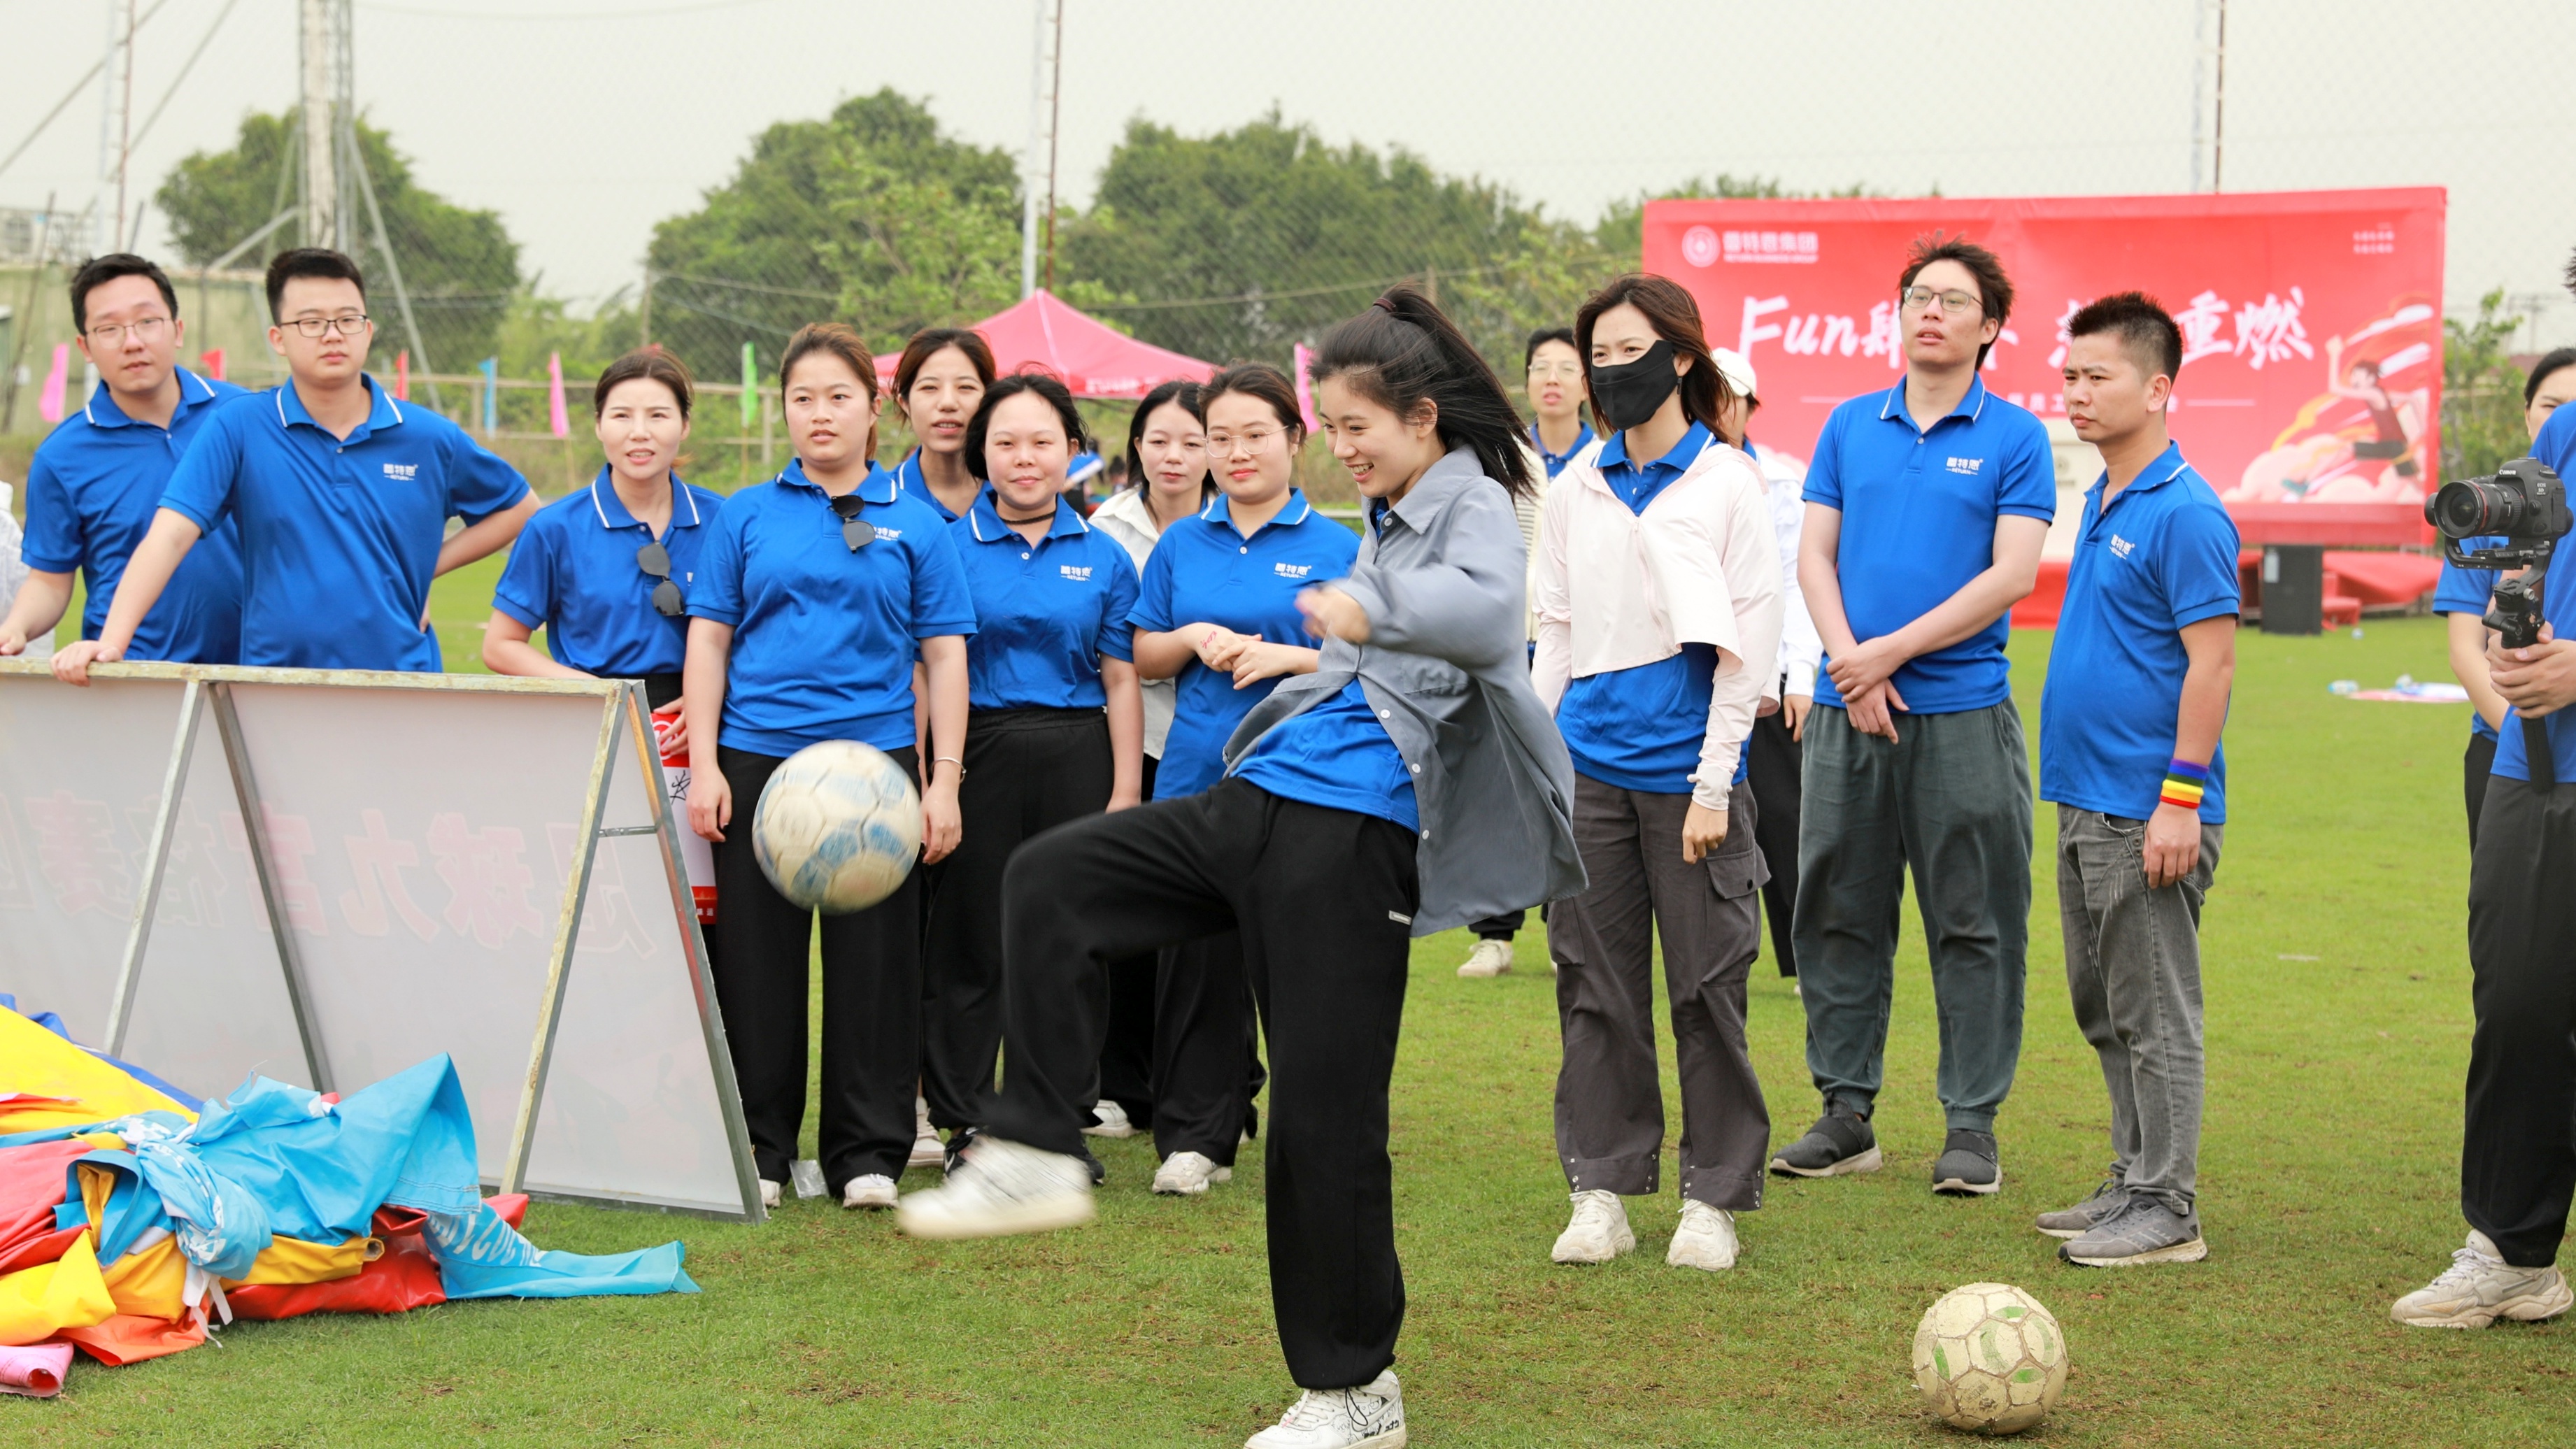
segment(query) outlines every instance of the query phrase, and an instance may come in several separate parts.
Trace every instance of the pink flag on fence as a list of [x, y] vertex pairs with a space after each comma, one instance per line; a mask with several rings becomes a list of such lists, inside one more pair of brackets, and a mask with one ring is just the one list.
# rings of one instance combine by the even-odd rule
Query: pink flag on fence
[[568, 436], [569, 428], [565, 390], [559, 352], [550, 354], [548, 366], [549, 386], [550, 428], [553, 436], [563, 438]]
[[43, 385], [38, 402], [39, 416], [48, 423], [60, 423], [66, 412], [66, 393], [71, 347], [67, 344], [58, 344], [54, 351], [51, 369]]
[[398, 351], [396, 362], [395, 397], [399, 400], [410, 401], [409, 381], [408, 350]]
[[1308, 377], [1313, 354], [1300, 342], [1293, 347], [1293, 383], [1303, 426], [1310, 435], [1319, 427]]
[[226, 357], [223, 348], [207, 349], [200, 357], [200, 370], [209, 378], [219, 381], [226, 380]]

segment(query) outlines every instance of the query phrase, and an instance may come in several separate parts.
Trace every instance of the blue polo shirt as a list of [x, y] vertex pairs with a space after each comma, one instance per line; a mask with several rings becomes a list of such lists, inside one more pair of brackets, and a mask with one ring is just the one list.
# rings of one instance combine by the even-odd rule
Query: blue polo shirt
[[[2532, 454], [2564, 479], [2576, 472], [2576, 407], [2563, 406], [2554, 411], [2533, 443]], [[2562, 710], [2544, 717], [2549, 734], [2557, 779], [2561, 784], [2576, 783], [2576, 724], [2569, 720], [2576, 710]], [[2522, 727], [2518, 723], [2500, 732], [2492, 776], [2527, 781], [2529, 777]], [[2556, 599], [2576, 586], [2576, 582], [2554, 570], [2543, 586], [2542, 617], [2555, 627]]]
[[[67, 418], [40, 443], [29, 466], [22, 562], [35, 571], [82, 574], [85, 598], [80, 638], [98, 639], [125, 565], [148, 531], [166, 485], [193, 438], [228, 400], [245, 395], [242, 388], [205, 379], [183, 369], [175, 369], [181, 398], [167, 428], [135, 421], [122, 411], [109, 388], [100, 384], [78, 416]], [[209, 532], [189, 553], [139, 626], [125, 654], [129, 659], [221, 664], [238, 663], [242, 584], [239, 529], [229, 524]]]
[[1550, 453], [1541, 439], [1537, 425], [1534, 421], [1527, 431], [1533, 450], [1540, 456], [1548, 480], [1554, 480], [1570, 460], [1596, 439], [1596, 435], [1587, 422], [1578, 422], [1578, 436], [1564, 453]]
[[857, 490], [876, 541], [852, 551], [828, 495], [806, 477], [800, 459], [772, 480], [729, 496], [700, 555], [689, 613], [733, 628], [720, 738], [732, 748], [781, 757], [824, 740], [847, 739], [890, 751], [915, 745], [913, 669], [918, 639], [975, 633], [976, 617], [956, 545], [935, 511], [918, 498], [900, 493], [891, 475], [873, 469]]
[[[1557, 723], [1578, 771], [1619, 788], [1662, 794], [1691, 794], [1706, 740], [1717, 653], [1712, 645], [1686, 642], [1679, 653], [1656, 662], [1572, 679], [1558, 705]], [[1628, 457], [1625, 432], [1611, 434], [1597, 461], [1612, 493], [1639, 515], [1714, 442], [1706, 426], [1695, 423], [1662, 458], [1640, 465]], [[1745, 779], [1747, 753], [1740, 751], [1733, 782]]]
[[948, 509], [924, 480], [920, 464], [921, 451], [917, 448], [898, 465], [892, 476], [898, 491], [927, 505], [943, 523], [953, 523], [961, 516]]
[[[494, 597], [494, 608], [532, 630], [546, 629], [548, 650], [559, 663], [599, 677], [630, 677], [680, 672], [686, 657], [687, 618], [663, 616], [650, 602], [657, 580], [642, 571], [636, 555], [654, 536], [624, 505], [606, 466], [588, 487], [544, 506], [531, 518], [515, 543]], [[673, 474], [671, 519], [661, 539], [671, 560], [671, 577], [685, 600], [695, 593], [697, 560], [725, 501], [721, 495], [686, 484]]]
[[1068, 500], [1060, 496], [1048, 531], [1034, 546], [1000, 519], [989, 487], [948, 530], [961, 557], [977, 627], [968, 647], [970, 706], [978, 710], [1025, 708], [1098, 709], [1107, 702], [1100, 659], [1132, 660], [1132, 629], [1127, 621], [1139, 594], [1139, 579], [1128, 552], [1107, 532], [1093, 530]]
[[[2053, 458], [2045, 426], [2027, 410], [1992, 395], [1979, 377], [1951, 412], [1919, 431], [1905, 409], [1905, 385], [1847, 400], [1828, 415], [1804, 484], [1804, 499], [1842, 512], [1837, 558], [1843, 607], [1854, 637], [1861, 642], [1896, 631], [1935, 608], [1993, 564], [1993, 534], [2002, 514], [2050, 521], [2056, 504]], [[2009, 699], [2008, 614], [1964, 640], [1909, 660], [1894, 675], [1895, 688], [1915, 715], [1987, 708]], [[1818, 671], [1815, 703], [1844, 707], [1829, 674]]]
[[[2465, 613], [2483, 618], [2490, 605], [2497, 571], [2460, 568], [2446, 560], [2441, 567], [2431, 605], [2432, 612], [2438, 615]], [[2498, 730], [2473, 708], [2471, 716], [2473, 738], [2497, 739]], [[2503, 541], [2493, 536], [2462, 540], [2464, 546], [2472, 550], [2497, 546]]]
[[[2144, 819], [2155, 811], [2175, 743], [2182, 690], [2189, 662], [2179, 631], [2190, 624], [2240, 612], [2239, 531], [2212, 489], [2172, 444], [2103, 508], [2104, 475], [2090, 489], [2052, 648], [2041, 708], [2041, 796], [2047, 800], [2127, 819]], [[2204, 823], [2225, 822], [2223, 747], [2213, 755], [2199, 814]]]
[[[1315, 511], [1299, 490], [1292, 489], [1276, 517], [1245, 538], [1230, 519], [1228, 498], [1221, 493], [1198, 515], [1179, 521], [1162, 535], [1147, 562], [1131, 623], [1138, 631], [1169, 632], [1186, 623], [1206, 622], [1273, 643], [1313, 647], [1294, 602], [1299, 589], [1346, 576], [1358, 553], [1359, 540], [1347, 527]], [[1176, 798], [1204, 791], [1223, 774], [1222, 749], [1242, 719], [1276, 686], [1273, 678], [1236, 690], [1231, 673], [1214, 672], [1193, 657], [1177, 678], [1175, 718], [1156, 774], [1156, 798]]]
[[421, 625], [448, 518], [473, 522], [517, 504], [529, 491], [520, 473], [429, 408], [402, 405], [368, 377], [371, 411], [343, 440], [313, 421], [291, 381], [222, 409], [189, 447], [160, 502], [209, 532], [229, 518], [239, 521], [245, 592], [240, 661], [244, 665], [437, 672], [442, 666], [436, 635]]

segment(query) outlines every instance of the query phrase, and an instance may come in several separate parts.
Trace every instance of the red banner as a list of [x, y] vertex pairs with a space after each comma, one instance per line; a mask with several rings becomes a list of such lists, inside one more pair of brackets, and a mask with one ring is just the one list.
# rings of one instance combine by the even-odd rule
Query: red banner
[[2218, 195], [1980, 200], [1684, 200], [1649, 202], [1644, 213], [1643, 267], [1681, 282], [1696, 296], [1712, 345], [1735, 347], [1756, 365], [1762, 407], [1752, 429], [1757, 442], [1804, 461], [1830, 408], [1851, 396], [1890, 387], [1903, 372], [1896, 290], [1908, 244], [1929, 231], [1962, 234], [1999, 254], [2017, 290], [2012, 317], [1985, 365], [1988, 388], [2047, 419], [2061, 418], [2062, 323], [2082, 304], [2106, 293], [2136, 289], [2158, 298], [2182, 325], [2186, 348], [2170, 426], [2186, 455], [2230, 504], [2418, 502], [2438, 475], [2445, 192], [2438, 188]]

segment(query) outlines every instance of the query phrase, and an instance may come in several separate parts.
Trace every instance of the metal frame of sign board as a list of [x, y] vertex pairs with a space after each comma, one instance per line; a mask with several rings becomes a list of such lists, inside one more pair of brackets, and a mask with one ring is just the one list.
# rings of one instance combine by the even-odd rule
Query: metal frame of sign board
[[[183, 683], [182, 703], [114, 989], [104, 1050], [121, 1053], [174, 839], [176, 820], [202, 716], [211, 712], [222, 744], [287, 995], [315, 1091], [337, 1090], [298, 945], [279, 885], [268, 819], [233, 696], [237, 687], [279, 686], [573, 696], [595, 698], [603, 705], [577, 833], [540, 998], [537, 1023], [499, 1191], [523, 1190], [598, 844], [602, 838], [653, 835], [663, 844], [659, 852], [742, 1204], [740, 1213], [643, 1199], [538, 1189], [529, 1195], [546, 1200], [737, 1221], [762, 1221], [766, 1217], [711, 971], [677, 835], [680, 826], [664, 789], [640, 684], [626, 681], [116, 662], [91, 666], [99, 680], [163, 680]], [[620, 740], [631, 741], [653, 819], [634, 825], [603, 821]], [[0, 659], [0, 675], [48, 675], [49, 663], [43, 659]]]

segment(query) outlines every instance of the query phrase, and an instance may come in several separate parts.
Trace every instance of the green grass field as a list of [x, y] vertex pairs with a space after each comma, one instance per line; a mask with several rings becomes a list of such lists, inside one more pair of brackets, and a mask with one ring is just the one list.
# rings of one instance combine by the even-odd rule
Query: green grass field
[[[2364, 638], [2244, 639], [2230, 747], [2234, 817], [2204, 928], [2211, 1084], [2201, 1182], [2212, 1257], [2202, 1265], [2091, 1274], [2061, 1266], [2028, 1219], [2083, 1194], [2105, 1163], [2103, 1088], [2066, 1008], [2043, 806], [2026, 1047], [2018, 1088], [2000, 1122], [2007, 1186], [1987, 1201], [1932, 1198], [1926, 1173], [1942, 1139], [1932, 1088], [1935, 1031], [1919, 936], [1910, 917], [1879, 1127], [1890, 1167], [1874, 1177], [1779, 1185], [1745, 1225], [1742, 1266], [1713, 1277], [1662, 1264], [1676, 1200], [1632, 1201], [1641, 1251], [1605, 1269], [1558, 1269], [1546, 1257], [1566, 1204], [1549, 1137], [1557, 1032], [1541, 937], [1524, 933], [1515, 975], [1462, 983], [1463, 935], [1420, 943], [1394, 1099], [1398, 1224], [1412, 1304], [1399, 1362], [1417, 1445], [1864, 1445], [1949, 1442], [1912, 1390], [1906, 1356], [1916, 1318], [1947, 1287], [1987, 1278], [2023, 1284], [2062, 1320], [2075, 1364], [2064, 1404], [2030, 1439], [2045, 1444], [2532, 1444], [2576, 1441], [2576, 1326], [2445, 1334], [2394, 1327], [2385, 1305], [2441, 1268], [2464, 1234], [2455, 1199], [2460, 1090], [2470, 1028], [2462, 922], [2466, 859], [2457, 771], [2466, 709], [2357, 703], [2329, 696], [2329, 680], [2443, 676], [2437, 620], [2372, 621]], [[117, 1371], [81, 1366], [62, 1400], [0, 1402], [0, 1441], [311, 1446], [367, 1443], [1040, 1445], [1232, 1444], [1276, 1417], [1292, 1393], [1271, 1334], [1258, 1159], [1203, 1201], [1152, 1199], [1150, 1147], [1140, 1140], [1101, 1144], [1111, 1175], [1096, 1226], [1052, 1236], [978, 1244], [921, 1244], [824, 1202], [796, 1203], [758, 1229], [541, 1205], [528, 1224], [541, 1246], [600, 1252], [685, 1236], [701, 1296], [450, 1305], [390, 1320], [311, 1319], [230, 1329], [222, 1346]], [[1779, 1140], [1800, 1132], [1816, 1108], [1801, 1065], [1801, 1008], [1767, 962], [1754, 975], [1750, 1026]], [[451, 665], [473, 660], [492, 567], [443, 582], [440, 615]], [[2023, 711], [2033, 722], [2049, 636], [2024, 632], [2013, 644]]]

